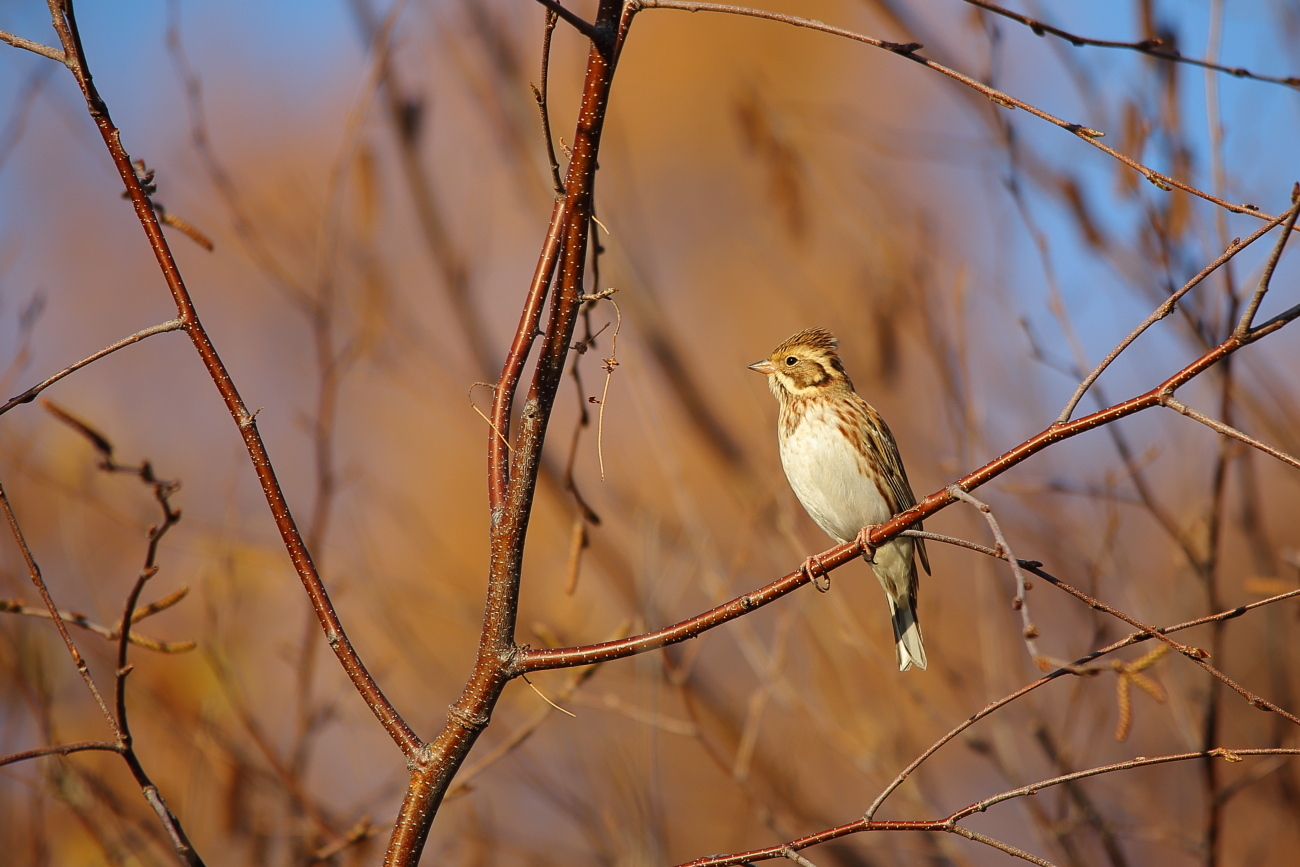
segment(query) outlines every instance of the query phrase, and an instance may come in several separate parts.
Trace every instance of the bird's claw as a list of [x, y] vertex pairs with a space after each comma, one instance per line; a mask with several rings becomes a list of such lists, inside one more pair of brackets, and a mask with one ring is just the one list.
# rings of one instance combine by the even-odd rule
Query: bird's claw
[[875, 564], [875, 554], [877, 547], [871, 543], [870, 537], [873, 530], [876, 529], [876, 525], [869, 525], [861, 530], [855, 539], [856, 543], [863, 551], [863, 559], [870, 564]]
[[809, 580], [818, 591], [824, 593], [830, 590], [831, 584], [830, 577], [820, 559], [815, 555], [810, 555], [802, 565], [800, 571], [807, 576]]

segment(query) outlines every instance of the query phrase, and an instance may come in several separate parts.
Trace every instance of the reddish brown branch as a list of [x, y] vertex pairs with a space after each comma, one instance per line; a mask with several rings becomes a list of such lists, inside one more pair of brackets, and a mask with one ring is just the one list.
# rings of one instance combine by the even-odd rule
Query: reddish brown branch
[[[416, 864], [433, 819], [455, 773], [487, 723], [505, 685], [518, 673], [512, 662], [517, 652], [514, 637], [524, 548], [541, 461], [542, 447], [581, 303], [598, 152], [615, 65], [634, 11], [617, 0], [601, 0], [592, 39], [578, 120], [564, 184], [565, 198], [557, 201], [512, 345], [494, 394], [490, 423], [488, 472], [491, 554], [483, 625], [474, 669], [459, 698], [449, 709], [447, 726], [413, 761], [410, 784], [390, 841], [385, 863], [393, 867]], [[538, 335], [544, 338], [511, 448], [503, 440], [511, 435], [511, 412], [526, 360]], [[539, 335], [542, 307], [548, 296], [551, 302], [546, 330]], [[553, 278], [556, 289], [547, 293]]]
[[[521, 650], [513, 664], [517, 673], [587, 664], [639, 654], [694, 637], [790, 593], [810, 580], [802, 571], [795, 571], [757, 590], [674, 625], [623, 640], [580, 647]], [[1148, 392], [1066, 423], [1057, 422], [997, 458], [956, 481], [955, 486], [962, 491], [973, 491], [1051, 445], [1161, 404], [1167, 396], [1242, 347], [1262, 337], [1266, 326], [1260, 326], [1241, 340], [1234, 334]], [[923, 498], [917, 505], [873, 529], [868, 542], [876, 548], [955, 501], [948, 486]], [[829, 572], [860, 556], [864, 552], [857, 541], [833, 547], [816, 556]]]
[[389, 734], [407, 756], [414, 755], [422, 744], [380, 689], [349, 641], [292, 515], [255, 422], [202, 323], [177, 266], [154, 209], [121, 142], [121, 136], [95, 86], [90, 73], [70, 0], [50, 0], [51, 13], [69, 66], [81, 89], [89, 112], [101, 134], [124, 185], [174, 301], [181, 323], [239, 430], [284, 545], [308, 595], [330, 645], [353, 684]]

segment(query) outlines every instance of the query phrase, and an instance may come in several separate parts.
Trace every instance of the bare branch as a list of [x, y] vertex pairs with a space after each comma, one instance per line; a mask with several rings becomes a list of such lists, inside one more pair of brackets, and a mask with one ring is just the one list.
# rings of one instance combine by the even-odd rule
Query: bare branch
[[1150, 757], [1140, 757], [1045, 779], [1031, 784], [1002, 792], [976, 802], [941, 819], [913, 821], [871, 821], [868, 817], [792, 840], [784, 844], [740, 853], [702, 858], [680, 865], [680, 867], [731, 867], [749, 862], [787, 858], [787, 852], [796, 851], [856, 833], [886, 831], [936, 832], [953, 833], [984, 844], [1031, 863], [1053, 867], [1051, 863], [1034, 855], [958, 824], [963, 819], [1003, 802], [1034, 795], [1043, 789], [1101, 775], [1151, 766], [1199, 759], [1222, 758], [1229, 762], [1238, 762], [1247, 757], [1264, 756], [1300, 756], [1300, 748], [1264, 748], [1230, 749], [1221, 747], [1208, 750]]
[[89, 112], [99, 130], [124, 185], [177, 308], [178, 317], [239, 430], [281, 538], [316, 613], [327, 640], [351, 682], [393, 740], [409, 758], [423, 745], [376, 683], [349, 640], [294, 519], [256, 423], [202, 323], [160, 225], [158, 216], [138, 177], [130, 157], [121, 144], [121, 136], [93, 82], [81, 42], [71, 2], [50, 0], [54, 24], [70, 67], [82, 91]]
[[30, 402], [44, 390], [70, 374], [120, 349], [133, 344], [153, 335], [182, 329], [185, 325], [181, 319], [177, 318], [142, 330], [110, 345], [62, 370], [0, 406], [0, 415], [18, 405]]
[[59, 613], [32, 552], [23, 534], [2, 483], [0, 483], [0, 509], [4, 514], [27, 568], [30, 579], [44, 602], [47, 610], [79, 674], [119, 742], [122, 733], [118, 723], [99, 690], [84, 658], [79, 651]]
[[1250, 332], [1255, 315], [1265, 295], [1269, 289], [1272, 277], [1300, 213], [1300, 183], [1296, 183], [1293, 188], [1291, 196], [1292, 206], [1285, 214], [1286, 219], [1283, 230], [1274, 246], [1254, 292], [1243, 313], [1235, 331], [1237, 337], [1244, 340]]
[[1231, 211], [1268, 220], [1273, 218], [1252, 205], [1232, 203], [1154, 170], [1100, 142], [1103, 132], [1067, 121], [954, 70], [916, 54], [923, 46], [917, 43], [900, 44], [880, 40], [810, 19], [733, 5], [694, 2], [690, 0], [628, 0], [641, 8], [655, 8], [694, 12], [712, 12], [764, 19], [835, 35], [886, 50], [938, 72], [975, 90], [994, 102], [1006, 108], [1019, 108], [1072, 134], [1136, 171], [1158, 188], [1167, 191], [1178, 189]]
[[1251, 446], [1300, 470], [1300, 460], [1276, 448], [1254, 438], [1224, 423], [1200, 413], [1170, 395], [1166, 395], [1162, 401], [1163, 405], [1199, 422], [1218, 432]]
[[[195, 641], [162, 642], [132, 630], [128, 639], [131, 643], [148, 650], [168, 654], [188, 652], [197, 646]], [[58, 615], [64, 622], [85, 629], [111, 641], [119, 640], [118, 629], [104, 626], [91, 621], [83, 614], [60, 610]], [[53, 619], [49, 611], [24, 604], [20, 599], [0, 599], [0, 613], [8, 613], [45, 619]], [[143, 608], [136, 612], [136, 623], [147, 610]]]
[[91, 741], [58, 745], [54, 746], [33, 749], [0, 757], [0, 767], [28, 760], [53, 755], [68, 755], [76, 752], [91, 751], [121, 752], [121, 747], [115, 743], [103, 741]]
[[954, 485], [947, 490], [953, 497], [975, 507], [984, 517], [996, 541], [992, 554], [1008, 563], [1012, 573], [1016, 590], [1011, 606], [1020, 613], [1022, 624], [1022, 638], [1035, 665], [1044, 670], [1052, 666], [1039, 651], [1036, 640], [1039, 632], [1032, 622], [1027, 603], [1027, 584], [1019, 561], [1015, 556], [990, 506]]
[[566, 8], [556, 0], [536, 0], [543, 6], [560, 17], [597, 45], [603, 42], [601, 31], [597, 27]]
[[1121, 354], [1143, 333], [1154, 324], [1171, 314], [1181, 298], [1243, 250], [1285, 220], [1287, 215], [1283, 214], [1271, 220], [1251, 234], [1244, 242], [1235, 238], [1223, 253], [1168, 298], [1157, 309], [1132, 331], [1085, 377], [1058, 416], [1057, 423], [1067, 422], [1088, 390], [1116, 358]]
[[553, 189], [557, 199], [564, 196], [565, 191], [556, 155], [549, 115], [548, 94], [549, 71], [552, 35], [559, 14], [548, 8], [545, 20], [542, 50], [541, 68], [539, 84], [532, 88], [535, 100], [538, 106], [548, 160], [552, 178]]
[[0, 30], [0, 40], [12, 46], [27, 50], [58, 62], [66, 66], [68, 62], [64, 52], [46, 45], [28, 40], [6, 31]]
[[1079, 36], [1043, 22], [998, 6], [984, 0], [963, 0], [966, 2], [1027, 26], [1039, 37], [1049, 34], [1062, 39], [1077, 47], [1090, 46], [1133, 50], [1158, 59], [1192, 65], [1242, 78], [1283, 85], [1294, 88], [1300, 88], [1300, 77], [1278, 77], [1256, 74], [1240, 67], [1229, 67], [1206, 60], [1186, 57], [1171, 48], [1166, 48], [1163, 39], [1149, 39], [1136, 42], [1112, 41]]

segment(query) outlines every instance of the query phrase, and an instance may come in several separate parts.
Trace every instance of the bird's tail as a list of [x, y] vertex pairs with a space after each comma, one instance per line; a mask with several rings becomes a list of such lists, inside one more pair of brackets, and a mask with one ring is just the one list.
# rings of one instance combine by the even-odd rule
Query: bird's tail
[[927, 668], [927, 658], [915, 608], [915, 596], [911, 593], [898, 600], [890, 599], [891, 616], [896, 645], [897, 657], [900, 671], [907, 671], [914, 665], [923, 670]]

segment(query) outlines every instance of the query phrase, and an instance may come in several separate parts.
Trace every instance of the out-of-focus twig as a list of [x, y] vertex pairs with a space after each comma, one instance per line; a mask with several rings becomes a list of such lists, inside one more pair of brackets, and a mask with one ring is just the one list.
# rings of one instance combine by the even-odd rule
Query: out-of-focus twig
[[1061, 119], [1052, 114], [916, 53], [924, 47], [918, 43], [895, 43], [877, 39], [842, 28], [834, 27], [812, 19], [734, 5], [695, 2], [691, 0], [628, 0], [640, 8], [653, 8], [695, 12], [712, 12], [758, 18], [835, 35], [885, 50], [940, 73], [980, 93], [992, 101], [1006, 108], [1018, 108], [1072, 134], [1139, 173], [1152, 184], [1165, 191], [1178, 189], [1236, 213], [1246, 214], [1268, 220], [1273, 218], [1252, 205], [1234, 204], [1146, 166], [1134, 159], [1100, 142], [1103, 132]]
[[963, 0], [968, 3], [1024, 25], [1038, 36], [1051, 35], [1064, 40], [1077, 47], [1090, 46], [1131, 50], [1163, 60], [1192, 65], [1242, 78], [1278, 84], [1294, 88], [1300, 88], [1300, 77], [1278, 77], [1256, 74], [1242, 67], [1229, 67], [1207, 60], [1183, 56], [1175, 49], [1166, 45], [1165, 41], [1157, 38], [1131, 42], [1096, 39], [1077, 35], [1024, 15], [983, 0]]
[[953, 833], [990, 846], [1012, 856], [1041, 866], [1052, 867], [1051, 863], [1029, 853], [960, 825], [960, 821], [1001, 803], [1036, 794], [1044, 789], [1092, 777], [1164, 764], [1210, 758], [1218, 758], [1235, 763], [1254, 756], [1300, 756], [1300, 748], [1251, 748], [1243, 749], [1219, 747], [1215, 749], [1150, 757], [1141, 757], [1060, 775], [986, 797], [950, 814], [943, 819], [912, 821], [873, 821], [865, 817], [856, 821], [824, 830], [778, 845], [739, 853], [701, 858], [683, 864], [678, 867], [732, 867], [750, 862], [786, 858], [789, 851], [798, 851], [856, 833], [886, 831], [938, 832]]

